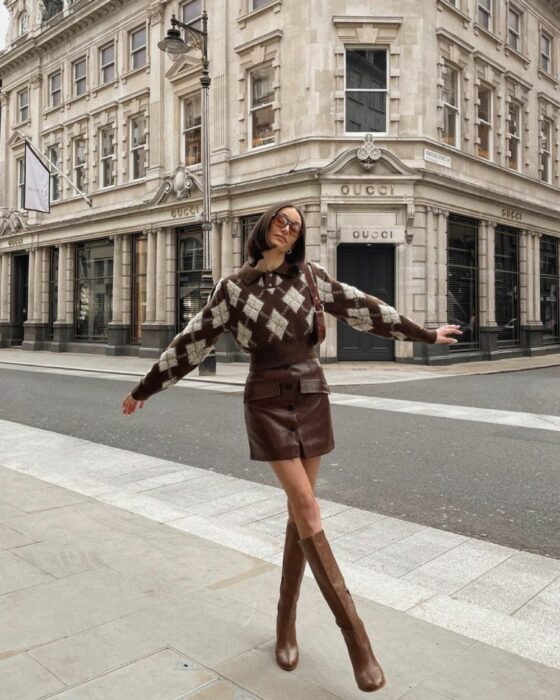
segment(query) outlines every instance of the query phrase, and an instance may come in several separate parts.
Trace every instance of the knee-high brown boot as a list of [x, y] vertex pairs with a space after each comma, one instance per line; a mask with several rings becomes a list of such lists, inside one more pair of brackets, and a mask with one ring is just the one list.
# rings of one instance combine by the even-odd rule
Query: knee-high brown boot
[[299, 542], [324, 597], [335, 617], [337, 624], [340, 628], [346, 643], [358, 687], [363, 691], [369, 692], [381, 689], [385, 684], [384, 674], [374, 655], [362, 621], [359, 617], [352, 599], [323, 530], [303, 539]]
[[300, 587], [306, 563], [304, 554], [298, 543], [299, 537], [297, 527], [288, 521], [286, 531], [279, 602], [278, 601], [276, 656], [278, 665], [285, 670], [289, 671], [295, 668], [299, 659], [295, 628], [296, 616], [296, 607], [299, 596]]

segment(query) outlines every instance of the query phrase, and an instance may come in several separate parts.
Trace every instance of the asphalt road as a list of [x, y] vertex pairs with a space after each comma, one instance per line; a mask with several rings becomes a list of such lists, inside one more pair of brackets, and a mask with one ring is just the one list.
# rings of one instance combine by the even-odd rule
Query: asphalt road
[[[336, 449], [324, 457], [317, 487], [318, 495], [335, 501], [529, 551], [560, 558], [560, 433], [333, 405]], [[119, 413], [122, 397], [134, 382], [29, 371], [0, 369], [0, 418], [38, 427], [263, 483], [279, 485], [269, 464], [249, 461], [241, 395], [178, 387], [152, 398], [141, 411], [128, 418]], [[414, 381], [363, 387], [332, 387], [333, 391], [413, 400], [559, 415], [560, 368], [503, 374]]]

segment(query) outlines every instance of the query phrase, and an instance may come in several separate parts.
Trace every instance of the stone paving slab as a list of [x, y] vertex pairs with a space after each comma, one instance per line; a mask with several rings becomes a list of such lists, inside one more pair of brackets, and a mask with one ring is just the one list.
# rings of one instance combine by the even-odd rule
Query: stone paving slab
[[[46, 524], [40, 541], [23, 549], [49, 554], [47, 560], [69, 557], [69, 543], [82, 547], [86, 534], [101, 558], [92, 569], [78, 573], [59, 568], [60, 579], [50, 579], [0, 596], [0, 697], [15, 700], [56, 698], [72, 700], [145, 699], [154, 700], [287, 700], [351, 700], [364, 697], [355, 684], [343, 639], [313, 579], [309, 575], [303, 580], [298, 616], [300, 663], [289, 675], [276, 665], [274, 656], [276, 599], [279, 583], [279, 568], [261, 559], [90, 499], [81, 504], [60, 505], [28, 513], [5, 511], [4, 516], [27, 532], [39, 533], [42, 517]], [[506, 700], [537, 697], [541, 700], [557, 700], [560, 672], [481, 643], [472, 638], [420, 619], [420, 614], [410, 615], [361, 597], [352, 580], [359, 564], [343, 566], [357, 605], [388, 678], [388, 686], [375, 696], [392, 700], [403, 697], [424, 700], [451, 698]], [[128, 556], [121, 549], [124, 538], [144, 543], [145, 550]], [[20, 475], [0, 466], [0, 474], [6, 483]], [[38, 480], [29, 492], [47, 492]], [[18, 545], [2, 554], [17, 557]], [[110, 560], [103, 560], [104, 552], [111, 553]], [[84, 523], [78, 517], [82, 506]]]
[[[558, 633], [560, 614], [560, 561], [526, 553], [457, 535], [320, 499], [325, 529], [350, 585], [356, 594], [512, 652], [560, 668], [560, 647], [552, 641]], [[286, 512], [285, 495], [281, 489], [170, 462], [154, 459], [116, 448], [92, 444], [95, 460], [90, 459], [86, 441], [0, 420], [0, 465], [7, 460], [21, 474], [40, 477], [55, 485], [12, 492], [6, 497], [25, 507], [31, 494], [70, 487], [83, 493], [84, 517], [91, 523], [92, 533], [104, 531], [99, 523], [92, 523], [89, 511], [103, 502], [128, 510], [131, 525], [114, 544], [118, 553], [143, 517], [171, 525], [179, 538], [182, 532], [217, 545], [223, 545], [273, 564], [281, 565]], [[119, 558], [88, 544], [83, 535], [74, 539], [65, 562], [56, 561], [51, 545], [42, 543], [37, 513], [21, 511], [0, 499], [0, 516], [3, 503], [9, 510], [3, 525], [35, 539], [39, 543], [23, 545], [22, 552], [37, 553], [28, 563], [44, 564], [50, 574], [61, 575], [110, 564]], [[140, 488], [149, 480], [182, 472], [188, 478], [138, 492], [133, 484], [135, 464]], [[79, 521], [77, 495], [62, 500], [57, 508], [70, 525]], [[74, 465], [71, 478], [56, 465], [55, 450], [72, 454]], [[158, 543], [145, 531], [153, 554], [163, 549], [172, 551], [177, 541], [161, 535]], [[52, 451], [46, 464], [34, 459], [45, 435]], [[63, 536], [64, 526], [46, 512], [44, 525]], [[127, 464], [125, 473], [107, 469], [96, 473], [99, 458], [106, 464]], [[17, 434], [21, 439], [18, 452], [13, 454], [14, 441], [3, 441], [3, 434]], [[190, 488], [196, 482], [204, 483], [205, 488]], [[122, 532], [125, 520], [118, 525]]]

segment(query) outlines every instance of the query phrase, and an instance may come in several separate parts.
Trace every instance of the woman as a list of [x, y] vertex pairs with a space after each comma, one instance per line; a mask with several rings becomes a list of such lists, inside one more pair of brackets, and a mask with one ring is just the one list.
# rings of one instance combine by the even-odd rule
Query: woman
[[249, 261], [238, 272], [218, 282], [205, 306], [176, 337], [147, 374], [123, 401], [123, 413], [130, 416], [149, 397], [173, 384], [196, 367], [209, 352], [222, 332], [228, 329], [242, 349], [250, 353], [251, 363], [244, 394], [245, 417], [252, 459], [270, 462], [287, 496], [288, 515], [277, 617], [276, 660], [284, 670], [293, 670], [299, 659], [295, 628], [296, 606], [306, 560], [344, 636], [359, 689], [374, 692], [385, 685], [383, 672], [374, 655], [367, 635], [322, 528], [320, 511], [314, 492], [321, 456], [334, 448], [327, 384], [314, 348], [316, 314], [312, 295], [316, 289], [324, 310], [359, 330], [397, 339], [449, 344], [457, 342], [451, 335], [460, 334], [458, 326], [448, 325], [435, 330], [424, 329], [383, 302], [350, 286], [332, 279], [322, 267], [312, 264], [311, 288], [304, 270], [305, 244], [305, 223], [302, 211], [289, 202], [269, 209], [261, 216], [247, 241]]

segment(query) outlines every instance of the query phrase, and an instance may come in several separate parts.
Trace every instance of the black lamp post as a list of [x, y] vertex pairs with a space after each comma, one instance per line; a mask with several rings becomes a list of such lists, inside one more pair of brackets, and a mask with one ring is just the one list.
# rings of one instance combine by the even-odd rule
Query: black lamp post
[[[176, 19], [173, 13], [171, 20], [171, 27], [168, 31], [165, 39], [161, 40], [158, 44], [159, 49], [171, 55], [178, 55], [186, 53], [193, 47], [200, 49], [202, 56], [202, 73], [200, 79], [202, 97], [201, 102], [202, 139], [203, 197], [202, 227], [203, 235], [203, 270], [200, 290], [210, 292], [213, 286], [212, 271], [212, 255], [211, 248], [212, 236], [209, 131], [209, 90], [211, 83], [208, 68], [208, 18], [206, 10], [202, 15], [202, 30], [197, 29]], [[217, 362], [213, 351], [199, 366], [199, 374], [215, 374]], [[178, 27], [186, 31], [188, 41], [185, 42]]]

